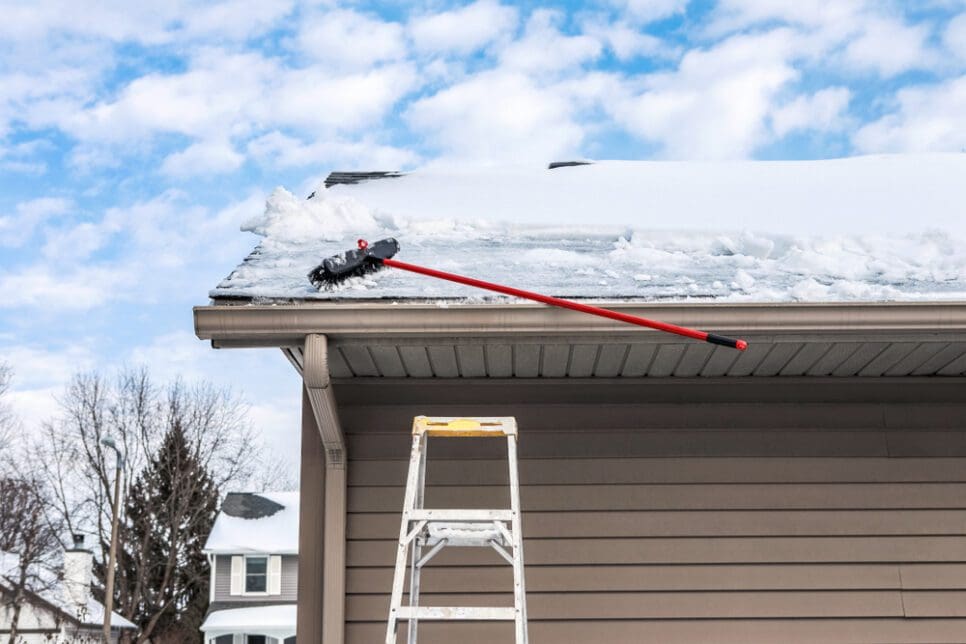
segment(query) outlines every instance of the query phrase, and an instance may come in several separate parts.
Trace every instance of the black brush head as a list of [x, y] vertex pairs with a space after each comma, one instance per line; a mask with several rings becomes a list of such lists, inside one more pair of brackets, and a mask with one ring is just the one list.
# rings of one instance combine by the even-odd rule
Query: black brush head
[[399, 243], [393, 238], [387, 238], [370, 244], [364, 240], [359, 240], [359, 248], [325, 258], [321, 264], [311, 271], [308, 275], [310, 282], [319, 289], [330, 288], [338, 285], [353, 277], [359, 277], [376, 272], [385, 267], [381, 260], [392, 258], [399, 250]]

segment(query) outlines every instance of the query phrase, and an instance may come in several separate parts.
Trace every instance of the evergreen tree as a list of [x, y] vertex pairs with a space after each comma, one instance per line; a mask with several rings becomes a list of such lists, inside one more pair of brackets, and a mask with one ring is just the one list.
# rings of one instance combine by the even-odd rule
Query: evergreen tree
[[[138, 641], [196, 641], [208, 605], [209, 583], [206, 558], [202, 550], [217, 513], [218, 489], [212, 477], [199, 457], [198, 448], [188, 441], [183, 425], [176, 420], [168, 428], [160, 448], [131, 486], [125, 505], [126, 519], [121, 540], [124, 552], [119, 554], [119, 564], [128, 574], [123, 576], [136, 582], [136, 588], [127, 588], [119, 599], [118, 607], [142, 628]], [[130, 605], [123, 606], [126, 594]]]

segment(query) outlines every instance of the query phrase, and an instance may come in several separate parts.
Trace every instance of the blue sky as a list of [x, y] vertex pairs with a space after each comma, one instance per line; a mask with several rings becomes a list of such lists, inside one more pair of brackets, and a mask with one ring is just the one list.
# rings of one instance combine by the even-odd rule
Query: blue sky
[[205, 377], [243, 392], [252, 403], [252, 418], [287, 459], [297, 456], [298, 381], [281, 355], [270, 351], [213, 351], [192, 336], [191, 309], [258, 241], [238, 226], [262, 210], [265, 198], [277, 184], [306, 195], [332, 169], [410, 169], [426, 165], [548, 161], [575, 157], [671, 159], [815, 159], [863, 154], [966, 151], [966, 1], [603, 0], [599, 2], [299, 2], [288, 0], [138, 2], [0, 2], [0, 357], [16, 370], [12, 400], [28, 432], [54, 412], [54, 397], [75, 370], [145, 363], [160, 377]]

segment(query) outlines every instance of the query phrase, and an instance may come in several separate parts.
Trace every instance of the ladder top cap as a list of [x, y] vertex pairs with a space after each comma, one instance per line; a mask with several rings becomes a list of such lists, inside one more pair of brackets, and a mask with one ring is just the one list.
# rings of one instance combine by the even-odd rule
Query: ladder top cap
[[421, 435], [455, 437], [493, 437], [517, 435], [517, 429], [515, 417], [438, 417], [416, 416], [413, 423], [413, 435]]

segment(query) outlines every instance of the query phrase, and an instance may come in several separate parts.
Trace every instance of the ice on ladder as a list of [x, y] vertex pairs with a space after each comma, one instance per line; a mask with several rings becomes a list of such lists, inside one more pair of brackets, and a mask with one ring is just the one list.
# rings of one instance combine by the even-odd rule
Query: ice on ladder
[[[414, 419], [411, 453], [391, 597], [386, 644], [396, 644], [397, 626], [400, 621], [408, 621], [408, 644], [417, 644], [418, 620], [502, 620], [515, 622], [515, 643], [522, 644], [528, 643], [527, 619], [517, 456], [517, 427], [514, 417], [489, 417], [459, 418], [418, 416]], [[462, 437], [507, 438], [511, 508], [507, 509], [428, 509], [424, 507], [427, 441], [429, 437], [457, 438]], [[424, 607], [419, 605], [421, 571], [424, 565], [445, 547], [485, 547], [494, 549], [513, 567], [514, 607]], [[401, 605], [408, 558], [410, 573], [409, 605]]]

